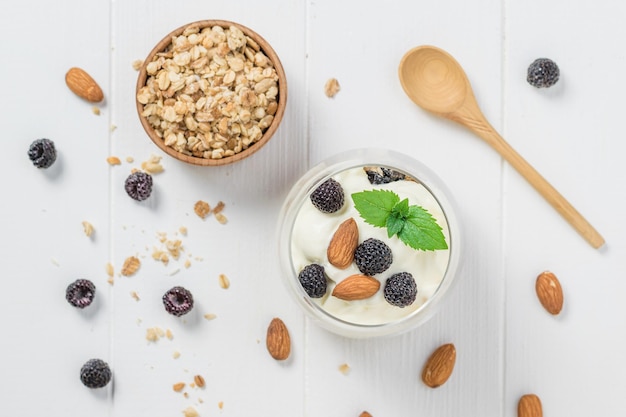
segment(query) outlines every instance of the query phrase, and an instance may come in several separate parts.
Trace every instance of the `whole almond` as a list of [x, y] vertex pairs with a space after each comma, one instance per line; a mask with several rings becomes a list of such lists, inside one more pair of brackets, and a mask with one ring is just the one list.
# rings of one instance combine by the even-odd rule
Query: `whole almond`
[[277, 360], [284, 360], [289, 357], [291, 345], [289, 333], [287, 328], [283, 321], [279, 318], [273, 318], [267, 330], [266, 345], [268, 351], [273, 358]]
[[451, 342], [440, 346], [433, 352], [427, 360], [422, 371], [422, 380], [428, 387], [435, 388], [441, 386], [448, 380], [452, 373], [455, 365], [456, 357], [456, 351], [455, 347]]
[[327, 257], [330, 263], [337, 268], [344, 269], [348, 267], [354, 260], [354, 254], [358, 244], [359, 233], [356, 222], [352, 217], [340, 224], [333, 236], [327, 249]]
[[365, 411], [364, 411], [358, 416], [361, 417], [372, 417], [372, 416], [369, 412]]
[[518, 403], [518, 417], [543, 417], [542, 406], [539, 397], [534, 394], [526, 394], [521, 397]]
[[563, 292], [559, 281], [555, 275], [552, 272], [546, 271], [538, 275], [535, 286], [538, 299], [544, 308], [551, 314], [558, 315], [562, 309], [563, 305]]
[[333, 296], [343, 300], [349, 301], [365, 299], [374, 295], [380, 289], [380, 282], [376, 279], [370, 276], [358, 274], [354, 274], [344, 279], [336, 285], [332, 293]]
[[65, 77], [66, 83], [70, 90], [80, 97], [90, 102], [96, 103], [103, 100], [104, 96], [101, 88], [89, 74], [80, 68], [74, 67], [68, 70]]

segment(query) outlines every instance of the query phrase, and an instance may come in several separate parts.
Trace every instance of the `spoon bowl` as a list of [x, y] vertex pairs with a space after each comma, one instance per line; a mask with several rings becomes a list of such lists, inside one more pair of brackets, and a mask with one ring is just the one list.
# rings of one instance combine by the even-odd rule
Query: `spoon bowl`
[[439, 48], [432, 46], [419, 46], [408, 51], [401, 60], [398, 71], [401, 84], [405, 92], [414, 103], [428, 111], [459, 123], [472, 131], [490, 145], [526, 179], [592, 247], [599, 248], [605, 244], [604, 239], [582, 215], [546, 180], [503, 139], [484, 117], [477, 103], [469, 81], [463, 69], [451, 55]]

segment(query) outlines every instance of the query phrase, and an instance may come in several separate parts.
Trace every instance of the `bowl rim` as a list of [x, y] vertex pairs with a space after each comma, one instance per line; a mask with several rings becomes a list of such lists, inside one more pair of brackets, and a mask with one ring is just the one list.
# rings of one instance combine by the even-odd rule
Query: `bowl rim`
[[[203, 166], [217, 166], [230, 164], [242, 160], [256, 152], [266, 144], [275, 133], [281, 122], [285, 112], [287, 101], [287, 79], [281, 62], [277, 54], [270, 44], [258, 33], [246, 26], [233, 21], [217, 19], [206, 19], [185, 24], [173, 30], [160, 40], [147, 55], [140, 67], [135, 89], [135, 101], [137, 113], [141, 124], [147, 135], [158, 148], [174, 158], [191, 164]], [[169, 146], [165, 145], [162, 139], [158, 137], [154, 129], [142, 114], [144, 107], [137, 99], [137, 94], [147, 81], [147, 66], [155, 55], [163, 50], [172, 43], [172, 38], [181, 34], [187, 29], [194, 26], [198, 26], [202, 29], [207, 27], [218, 26], [225, 28], [235, 26], [257, 43], [260, 48], [271, 61], [278, 76], [278, 106], [272, 122], [258, 141], [246, 149], [234, 155], [218, 159], [202, 158], [182, 153]]]
[[[446, 185], [436, 173], [423, 163], [408, 155], [387, 149], [371, 148], [361, 148], [338, 153], [320, 162], [305, 172], [293, 185], [284, 201], [279, 213], [277, 229], [278, 255], [280, 266], [281, 278], [291, 297], [303, 310], [308, 317], [321, 327], [333, 333], [350, 338], [367, 338], [397, 335], [415, 329], [430, 319], [440, 308], [450, 290], [457, 281], [461, 269], [464, 237], [459, 219], [458, 206]], [[299, 284], [291, 260], [290, 234], [301, 205], [311, 191], [322, 182], [339, 172], [355, 167], [369, 165], [375, 166], [380, 165], [398, 169], [418, 179], [434, 197], [443, 210], [449, 230], [450, 241], [449, 246], [450, 254], [446, 271], [442, 280], [434, 294], [420, 307], [409, 315], [397, 321], [380, 324], [359, 324], [345, 321], [334, 316], [318, 306], [309, 298]]]

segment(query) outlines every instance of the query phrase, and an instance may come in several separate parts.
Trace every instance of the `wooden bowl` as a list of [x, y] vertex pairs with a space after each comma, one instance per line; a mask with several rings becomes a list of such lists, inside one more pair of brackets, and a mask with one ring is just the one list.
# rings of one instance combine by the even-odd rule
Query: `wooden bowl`
[[[276, 131], [282, 120], [287, 102], [287, 85], [285, 73], [277, 55], [268, 42], [258, 34], [250, 29], [238, 23], [222, 20], [202, 20], [182, 26], [165, 36], [150, 52], [140, 68], [136, 88], [136, 106], [140, 121], [144, 129], [152, 141], [162, 150], [169, 155], [179, 160], [196, 165], [207, 166], [215, 166], [229, 164], [244, 159], [257, 151], [266, 144]], [[251, 124], [247, 123], [247, 128], [236, 120], [234, 124], [239, 124], [234, 133], [230, 133], [232, 125], [228, 123], [228, 136], [219, 131], [215, 120], [223, 118], [218, 109], [212, 117], [216, 119], [208, 122], [205, 117], [202, 131], [197, 130], [203, 138], [202, 146], [196, 149], [195, 155], [186, 145], [180, 149], [175, 149], [174, 145], [165, 144], [163, 129], [158, 131], [153, 125], [144, 114], [146, 107], [149, 103], [144, 104], [139, 100], [140, 92], [148, 90], [144, 88], [151, 77], [152, 83], [156, 83], [156, 78], [148, 73], [148, 65], [156, 58], [168, 53], [172, 47], [173, 38], [181, 35], [196, 26], [201, 30], [207, 28], [218, 26], [226, 30], [231, 27], [236, 27], [244, 34], [250, 47], [249, 53], [255, 53], [257, 47], [269, 60], [277, 78], [276, 86], [278, 91], [273, 90], [272, 94], [275, 98], [276, 103], [268, 114], [273, 114], [273, 118], [266, 128], [267, 122], [259, 126], [262, 136], [248, 145], [243, 144], [235, 146], [237, 130], [249, 132]], [[234, 147], [228, 155], [217, 159], [209, 157], [207, 152], [212, 153], [208, 145], [209, 140], [206, 136], [217, 137], [217, 140], [235, 138], [235, 142], [228, 142]], [[188, 129], [183, 117], [183, 121], [175, 121], [180, 128], [173, 129], [183, 135], [195, 137], [194, 130]], [[222, 77], [217, 84], [223, 83], [227, 76], [221, 75], [205, 76], [210, 82], [214, 82], [216, 77]], [[201, 90], [194, 95], [195, 99], [206, 95]], [[172, 96], [169, 92], [170, 98], [178, 99], [179, 90]], [[228, 88], [234, 92], [235, 81]], [[253, 129], [258, 137], [258, 129]], [[193, 113], [194, 121], [197, 113]], [[225, 128], [225, 123], [219, 127]], [[254, 100], [258, 100], [257, 94]]]

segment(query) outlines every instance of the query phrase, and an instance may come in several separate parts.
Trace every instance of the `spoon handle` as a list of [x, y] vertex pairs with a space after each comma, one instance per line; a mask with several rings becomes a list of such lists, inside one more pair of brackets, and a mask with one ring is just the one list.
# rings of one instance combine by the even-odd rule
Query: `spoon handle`
[[604, 245], [605, 241], [598, 231], [536, 170], [502, 138], [492, 126], [480, 114], [459, 114], [451, 118], [467, 127], [489, 144], [527, 180], [557, 211], [591, 246], [597, 249]]

